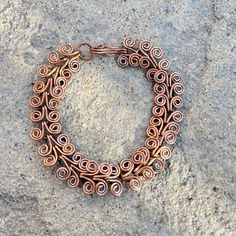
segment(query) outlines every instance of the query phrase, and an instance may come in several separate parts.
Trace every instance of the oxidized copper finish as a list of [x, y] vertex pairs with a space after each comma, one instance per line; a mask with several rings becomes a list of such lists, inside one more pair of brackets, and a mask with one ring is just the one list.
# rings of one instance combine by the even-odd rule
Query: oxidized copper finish
[[[171, 152], [169, 146], [175, 143], [177, 134], [179, 133], [179, 122], [182, 122], [183, 114], [178, 110], [182, 105], [182, 100], [180, 96], [183, 92], [183, 86], [180, 82], [180, 75], [176, 72], [169, 74], [168, 71], [170, 64], [168, 60], [162, 59], [163, 53], [162, 49], [157, 47], [153, 47], [149, 41], [142, 41], [137, 49], [135, 47], [135, 41], [130, 38], [126, 38], [123, 43], [123, 47], [105, 46], [101, 45], [93, 47], [86, 43], [82, 43], [76, 49], [69, 45], [63, 45], [59, 47], [58, 51], [49, 52], [48, 59], [51, 66], [40, 66], [37, 71], [37, 74], [41, 79], [34, 84], [33, 89], [34, 94], [30, 99], [30, 105], [36, 110], [31, 113], [30, 118], [33, 122], [39, 125], [31, 130], [30, 135], [33, 140], [46, 140], [38, 149], [39, 155], [43, 157], [43, 163], [47, 166], [57, 166], [56, 175], [58, 178], [66, 181], [70, 187], [82, 187], [85, 194], [92, 194], [105, 195], [109, 190], [116, 196], [120, 196], [123, 191], [123, 184], [127, 182], [131, 189], [140, 191], [143, 179], [151, 180], [164, 170], [164, 162], [170, 158]], [[71, 143], [69, 137], [61, 132], [59, 108], [59, 101], [64, 95], [68, 83], [73, 73], [77, 72], [80, 68], [79, 60], [91, 60], [96, 54], [100, 55], [119, 54], [118, 61], [118, 65], [122, 67], [132, 66], [146, 69], [146, 76], [148, 80], [152, 82], [155, 95], [153, 99], [154, 103], [151, 113], [150, 123], [146, 130], [147, 137], [143, 146], [134, 151], [130, 157], [117, 163], [97, 163], [96, 161], [85, 158], [81, 152], [76, 150], [75, 146]], [[87, 47], [89, 55], [83, 55], [81, 48]]]

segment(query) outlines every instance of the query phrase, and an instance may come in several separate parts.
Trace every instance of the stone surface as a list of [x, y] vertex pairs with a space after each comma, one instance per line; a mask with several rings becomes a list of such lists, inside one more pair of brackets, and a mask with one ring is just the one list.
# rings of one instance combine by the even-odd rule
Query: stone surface
[[[0, 4], [1, 29], [0, 117], [0, 161], [0, 235], [164, 235], [235, 235], [236, 225], [236, 152], [235, 143], [236, 111], [235, 106], [236, 56], [236, 4], [234, 0], [211, 1], [203, 0], [170, 1], [140, 0], [113, 1], [103, 0], [69, 1], [21, 0], [11, 1], [3, 0]], [[71, 189], [55, 177], [52, 169], [45, 168], [36, 152], [36, 144], [29, 139], [28, 133], [32, 125], [28, 118], [30, 111], [27, 101], [32, 92], [32, 83], [36, 81], [35, 70], [38, 65], [44, 63], [47, 52], [63, 42], [74, 44], [84, 41], [94, 44], [106, 43], [118, 45], [125, 36], [132, 36], [139, 39], [149, 39], [164, 49], [165, 55], [172, 63], [171, 69], [181, 73], [186, 90], [184, 97], [184, 109], [185, 117], [168, 169], [163, 175], [151, 182], [145, 182], [142, 192], [136, 193], [126, 190], [122, 197], [118, 198], [108, 195], [102, 198], [84, 196], [79, 189]], [[144, 78], [141, 70], [117, 68], [114, 58], [97, 58], [89, 63], [83, 63], [81, 71], [73, 78], [62, 105], [62, 122], [64, 129], [88, 157], [98, 160], [119, 160], [129, 155], [133, 149], [143, 142], [151, 104], [151, 86]]]

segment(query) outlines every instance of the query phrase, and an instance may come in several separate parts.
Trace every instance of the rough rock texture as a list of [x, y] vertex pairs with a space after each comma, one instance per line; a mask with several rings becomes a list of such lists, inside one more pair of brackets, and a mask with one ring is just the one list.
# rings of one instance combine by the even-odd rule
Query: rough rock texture
[[[3, 0], [0, 4], [1, 29], [0, 117], [0, 174], [0, 235], [162, 235], [223, 235], [228, 236], [236, 234], [236, 156], [235, 143], [236, 111], [235, 106], [236, 56], [236, 2], [232, 0], [209, 1], [205, 0], [140, 0], [113, 1], [107, 0], [85, 0], [77, 1], [57, 0], [53, 1], [39, 0], [19, 0], [13, 1]], [[139, 39], [149, 39], [164, 49], [165, 55], [172, 63], [171, 69], [181, 73], [186, 90], [184, 97], [184, 108], [185, 118], [167, 171], [157, 179], [145, 183], [141, 192], [135, 194], [127, 189], [121, 198], [116, 198], [110, 195], [103, 197], [87, 197], [78, 189], [71, 189], [55, 177], [52, 169], [45, 168], [36, 152], [38, 146], [28, 138], [28, 133], [32, 125], [28, 118], [30, 111], [27, 100], [32, 92], [32, 83], [36, 81], [35, 70], [38, 65], [45, 62], [46, 53], [64, 41], [75, 45], [82, 41], [94, 44], [106, 43], [118, 45], [125, 36], [132, 36]], [[62, 105], [62, 122], [64, 130], [88, 157], [98, 160], [119, 160], [127, 156], [143, 142], [151, 104], [151, 86], [144, 78], [141, 70], [118, 68], [115, 64], [115, 58], [97, 58], [89, 63], [83, 63], [81, 71], [73, 78]]]

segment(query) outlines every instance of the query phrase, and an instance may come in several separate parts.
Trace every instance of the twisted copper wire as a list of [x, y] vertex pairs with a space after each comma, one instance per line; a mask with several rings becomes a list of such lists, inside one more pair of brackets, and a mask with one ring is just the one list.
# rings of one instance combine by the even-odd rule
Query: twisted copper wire
[[[85, 194], [92, 195], [90, 194], [104, 195], [109, 191], [116, 196], [121, 196], [123, 189], [123, 184], [127, 183], [132, 190], [140, 190], [142, 185], [142, 179], [150, 180], [160, 173], [164, 170], [164, 162], [171, 157], [170, 145], [174, 144], [180, 129], [179, 124], [183, 118], [183, 114], [178, 110], [182, 105], [183, 102], [181, 96], [184, 90], [179, 73], [174, 72], [169, 75], [168, 71], [170, 64], [168, 60], [162, 58], [163, 52], [161, 48], [152, 46], [151, 41], [142, 41], [136, 48], [136, 41], [130, 37], [123, 40], [123, 47], [118, 47], [103, 45], [93, 47], [86, 43], [81, 43], [76, 49], [70, 45], [66, 44], [60, 46], [57, 51], [53, 51], [49, 53], [47, 58], [51, 66], [42, 65], [37, 70], [37, 74], [40, 79], [33, 85], [33, 90], [34, 94], [29, 100], [29, 104], [34, 110], [30, 116], [31, 121], [38, 126], [30, 130], [30, 135], [33, 140], [46, 140], [38, 149], [39, 154], [43, 159], [44, 166], [57, 166], [56, 175], [59, 179], [65, 180], [70, 187], [81, 187]], [[96, 161], [85, 158], [75, 147], [70, 141], [69, 137], [61, 132], [59, 105], [60, 99], [64, 96], [66, 87], [73, 74], [80, 69], [80, 60], [90, 60], [96, 55], [108, 55], [111, 54], [119, 54], [118, 61], [118, 65], [122, 67], [140, 67], [146, 70], [146, 78], [152, 83], [154, 92], [153, 105], [151, 112], [150, 122], [146, 130], [146, 139], [143, 146], [135, 150], [129, 158], [121, 160], [120, 163], [97, 163]], [[88, 55], [82, 53], [82, 47], [88, 49]]]

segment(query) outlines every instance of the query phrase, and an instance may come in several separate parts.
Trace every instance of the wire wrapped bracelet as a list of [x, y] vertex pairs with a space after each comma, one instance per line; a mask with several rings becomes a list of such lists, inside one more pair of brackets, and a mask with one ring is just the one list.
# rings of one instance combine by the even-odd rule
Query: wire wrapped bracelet
[[[118, 47], [102, 45], [94, 47], [86, 43], [81, 43], [77, 48], [67, 44], [59, 46], [58, 51], [53, 51], [48, 54], [48, 62], [52, 65], [48, 66], [42, 65], [37, 70], [37, 74], [40, 79], [33, 85], [33, 89], [34, 95], [29, 99], [30, 106], [35, 110], [31, 113], [30, 118], [38, 126], [31, 129], [30, 136], [34, 141], [44, 140], [44, 143], [39, 146], [38, 151], [39, 155], [43, 157], [43, 162], [45, 166], [56, 166], [56, 176], [60, 179], [65, 180], [70, 187], [81, 187], [85, 193], [89, 195], [93, 194], [104, 195], [109, 191], [116, 196], [120, 196], [123, 191], [123, 186], [126, 182], [132, 190], [140, 190], [141, 188], [143, 179], [150, 180], [163, 171], [165, 161], [170, 158], [171, 153], [170, 146], [175, 143], [176, 137], [180, 130], [179, 125], [183, 118], [183, 114], [178, 110], [182, 105], [182, 100], [180, 96], [184, 91], [183, 86], [180, 81], [180, 76], [177, 72], [167, 73], [170, 66], [169, 60], [163, 59], [163, 52], [161, 48], [152, 46], [151, 42], [147, 41], [140, 42], [138, 47], [136, 47], [136, 41], [130, 37], [123, 40], [123, 47]], [[129, 158], [121, 160], [120, 163], [99, 163], [94, 160], [87, 159], [82, 153], [75, 148], [67, 135], [62, 133], [62, 128], [60, 123], [59, 104], [60, 99], [64, 96], [66, 87], [73, 74], [80, 70], [80, 60], [89, 61], [96, 55], [108, 55], [110, 54], [118, 54], [118, 65], [122, 67], [140, 67], [145, 69], [146, 77], [151, 83], [154, 92], [153, 105], [151, 113], [150, 122], [146, 130], [146, 139], [143, 145], [132, 153]], [[87, 48], [88, 54], [84, 54], [82, 49]]]

